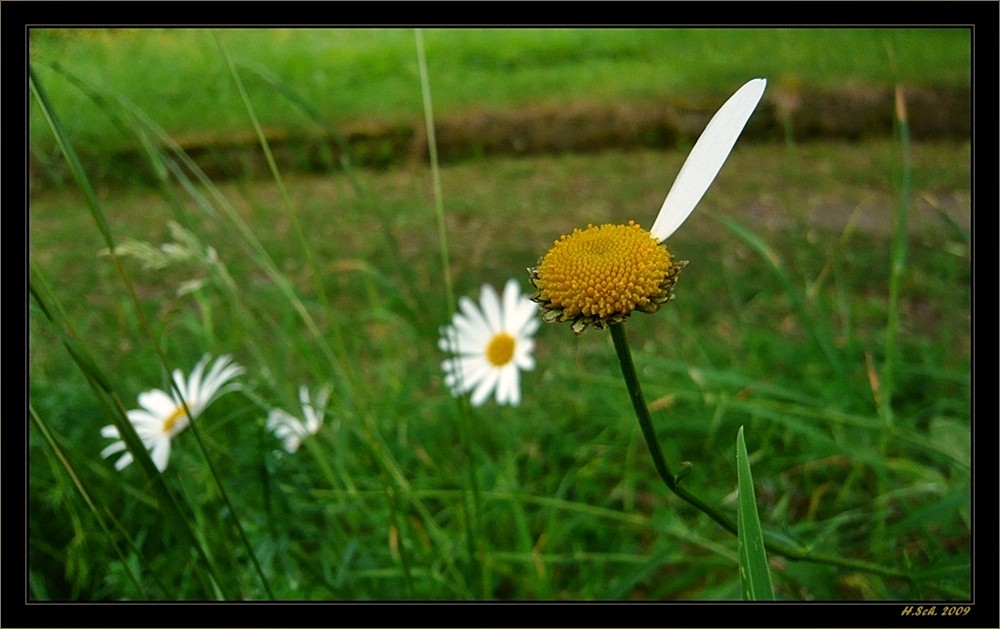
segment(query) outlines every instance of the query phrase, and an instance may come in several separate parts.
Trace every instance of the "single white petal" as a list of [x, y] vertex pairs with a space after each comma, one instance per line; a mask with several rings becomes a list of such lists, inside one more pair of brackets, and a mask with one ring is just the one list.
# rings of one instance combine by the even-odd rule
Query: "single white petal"
[[[172, 375], [173, 381], [176, 386], [169, 388], [168, 392], [170, 396], [179, 402], [182, 400], [190, 400], [189, 387], [183, 373], [180, 369], [175, 369]], [[180, 392], [178, 397], [178, 391]]]
[[502, 330], [512, 332], [516, 331], [522, 322], [518, 318], [518, 308], [521, 298], [520, 288], [517, 281], [512, 278], [505, 283], [502, 298]]
[[527, 371], [534, 369], [535, 363], [532, 354], [535, 342], [531, 339], [525, 339], [518, 342], [515, 348], [514, 363], [518, 368]]
[[497, 369], [496, 373], [495, 394], [494, 393], [495, 400], [498, 405], [503, 405], [507, 404], [508, 394], [510, 387], [510, 381], [509, 370], [505, 368]]
[[322, 411], [326, 408], [331, 392], [330, 387], [324, 386], [317, 395], [315, 402], [315, 407]]
[[300, 446], [302, 441], [300, 436], [296, 434], [290, 434], [284, 438], [283, 443], [284, 448], [288, 453], [292, 454], [296, 452]]
[[171, 443], [171, 439], [168, 437], [164, 437], [156, 442], [153, 446], [150, 453], [154, 463], [159, 471], [162, 472], [166, 469], [169, 459]]
[[454, 347], [455, 343], [454, 339], [456, 334], [452, 328], [448, 327], [449, 328], [442, 328], [440, 337], [438, 341], [438, 348], [442, 351], [448, 353], [454, 352]]
[[184, 400], [187, 401], [191, 412], [196, 414], [200, 413], [201, 402], [203, 398], [203, 379], [202, 375], [209, 359], [209, 355], [205, 354], [198, 362], [189, 376], [187, 389], [183, 391]]
[[766, 80], [758, 78], [748, 82], [726, 101], [710, 121], [695, 144], [675, 180], [650, 231], [655, 238], [661, 242], [673, 234], [691, 213], [717, 175], [762, 96], [766, 85]]
[[484, 378], [480, 380], [473, 392], [469, 402], [473, 405], [477, 407], [482, 405], [488, 398], [495, 388], [499, 379], [499, 372], [496, 370], [491, 370], [486, 373]]
[[126, 452], [123, 456], [119, 458], [115, 465], [116, 471], [121, 471], [130, 464], [134, 460], [130, 452]]
[[102, 427], [100, 432], [101, 436], [108, 438], [118, 439], [122, 438], [120, 434], [117, 427], [113, 425], [107, 425]]
[[506, 301], [507, 294], [505, 292], [505, 330], [516, 336], [529, 336], [536, 331], [539, 323], [538, 306], [525, 296], [518, 294], [509, 305]]
[[503, 404], [518, 405], [520, 400], [519, 381], [519, 373], [517, 367], [510, 365], [500, 371], [497, 387], [496, 399], [498, 404]]
[[514, 406], [518, 406], [521, 400], [520, 391], [520, 373], [517, 367], [511, 365], [510, 370], [511, 375], [509, 376], [510, 380], [509, 403]]
[[126, 444], [122, 441], [116, 441], [106, 447], [101, 451], [100, 456], [103, 458], [107, 458], [113, 454], [126, 450]]
[[[163, 391], [158, 389], [154, 389], [146, 392], [140, 393], [138, 397], [138, 404], [151, 415], [157, 417], [164, 418], [168, 416], [173, 412], [177, 405], [173, 397]], [[130, 417], [132, 412], [130, 411]]]
[[497, 294], [493, 287], [488, 284], [484, 284], [481, 290], [481, 295], [480, 302], [482, 309], [483, 315], [488, 324], [488, 328], [491, 333], [495, 333], [503, 329], [503, 320], [500, 302]]

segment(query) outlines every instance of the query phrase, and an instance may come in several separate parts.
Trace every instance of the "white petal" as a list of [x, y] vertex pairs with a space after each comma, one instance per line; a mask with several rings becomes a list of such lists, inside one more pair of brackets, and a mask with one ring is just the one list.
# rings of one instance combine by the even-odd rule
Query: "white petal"
[[100, 432], [101, 436], [108, 438], [118, 439], [122, 438], [120, 434], [117, 427], [113, 425], [107, 425], [102, 427]]
[[540, 324], [540, 319], [536, 316], [537, 310], [537, 306], [533, 303], [531, 303], [531, 313], [528, 318], [524, 321], [519, 330], [517, 330], [517, 335], [522, 338], [527, 338], [532, 336], [537, 330]]
[[497, 388], [497, 400], [498, 404], [508, 404], [516, 406], [520, 401], [519, 378], [519, 372], [517, 368], [511, 365], [500, 372]]
[[454, 351], [452, 338], [453, 340], [455, 333], [452, 328], [448, 327], [449, 328], [442, 328], [440, 337], [438, 341], [438, 347], [442, 352], [451, 353]]
[[481, 297], [480, 301], [484, 317], [488, 324], [489, 332], [495, 333], [503, 329], [503, 320], [500, 302], [497, 294], [493, 287], [485, 283], [481, 290]]
[[291, 434], [284, 438], [283, 442], [283, 446], [286, 451], [291, 454], [295, 453], [298, 449], [301, 443], [301, 437], [295, 434]]
[[123, 441], [116, 441], [106, 447], [101, 451], [100, 456], [103, 458], [107, 458], [113, 454], [126, 450], [126, 446]]
[[130, 464], [134, 460], [130, 452], [126, 452], [123, 456], [119, 458], [115, 465], [116, 470], [121, 471]]
[[244, 373], [243, 367], [233, 361], [227, 354], [218, 358], [201, 383], [199, 393], [194, 402], [200, 407], [198, 412], [226, 392], [237, 389], [239, 385], [223, 386], [235, 377]]
[[177, 404], [173, 397], [163, 391], [158, 389], [140, 393], [138, 400], [139, 405], [147, 411], [150, 415], [161, 418], [169, 416], [177, 406]]
[[515, 349], [514, 360], [514, 364], [518, 368], [527, 371], [534, 369], [535, 364], [531, 353], [534, 347], [534, 341], [531, 339], [527, 339], [519, 341]]
[[462, 356], [482, 356], [486, 352], [486, 348], [493, 339], [493, 333], [483, 327], [478, 327], [459, 331], [458, 342], [453, 353]]
[[151, 456], [158, 470], [162, 472], [166, 469], [169, 459], [171, 443], [170, 438], [164, 437], [156, 442], [151, 449]]
[[484, 403], [495, 388], [499, 379], [499, 372], [496, 370], [489, 370], [479, 382], [472, 394], [470, 402], [473, 406], [480, 406]]
[[519, 319], [518, 307], [521, 301], [521, 295], [519, 286], [516, 280], [512, 278], [506, 282], [503, 293], [502, 300], [502, 329], [507, 331], [514, 332], [524, 322]]
[[455, 317], [456, 334], [452, 340], [455, 353], [466, 355], [482, 354], [494, 335], [483, 320], [468, 323], [466, 319]]
[[492, 369], [484, 359], [476, 357], [470, 358], [466, 357], [453, 359], [450, 363], [448, 368], [450, 378], [446, 378], [447, 383], [457, 393], [464, 393], [479, 385], [482, 381], [488, 378]]
[[298, 419], [292, 416], [282, 409], [272, 409], [269, 413], [266, 424], [267, 428], [276, 434], [280, 433], [284, 434], [293, 429], [292, 427], [298, 423]]
[[697, 141], [675, 180], [650, 231], [655, 238], [661, 242], [673, 234], [692, 212], [718, 173], [727, 158], [750, 116], [762, 97], [766, 84], [766, 79], [754, 79], [742, 86], [718, 111], [710, 121]]
[[529, 336], [536, 331], [539, 323], [538, 312], [538, 306], [525, 296], [518, 294], [510, 304], [506, 303], [507, 295], [505, 291], [505, 330], [516, 336]]
[[200, 403], [203, 398], [203, 393], [202, 389], [203, 383], [203, 379], [202, 375], [209, 358], [207, 354], [201, 358], [192, 371], [189, 377], [187, 389], [184, 393], [184, 399], [188, 402], [189, 406], [198, 406], [198, 409], [192, 408], [190, 410], [197, 415], [200, 411]]
[[172, 375], [176, 388], [172, 387], [167, 392], [175, 399], [178, 395], [177, 391], [180, 391], [180, 398], [186, 400], [191, 400], [189, 393], [190, 388], [184, 378], [183, 372], [179, 369], [175, 369]]
[[308, 390], [304, 386], [300, 388], [300, 400], [305, 420], [304, 426], [308, 434], [314, 434], [318, 431], [322, 424], [323, 418], [323, 407], [318, 405], [319, 397], [318, 397], [315, 405], [309, 398]]
[[[470, 329], [475, 328], [490, 331], [490, 327], [488, 321], [484, 318], [483, 314], [473, 301], [467, 297], [464, 296], [459, 299], [459, 306], [462, 312], [465, 316], [470, 325]], [[455, 322], [456, 326], [460, 326], [460, 320], [456, 317]]]

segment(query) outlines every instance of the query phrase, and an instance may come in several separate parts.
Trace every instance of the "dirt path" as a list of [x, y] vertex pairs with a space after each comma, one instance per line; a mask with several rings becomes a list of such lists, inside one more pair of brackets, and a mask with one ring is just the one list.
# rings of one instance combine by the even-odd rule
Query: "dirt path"
[[[435, 124], [438, 154], [445, 164], [487, 156], [517, 156], [596, 152], [605, 150], [666, 149], [688, 146], [696, 139], [718, 105], [716, 98], [666, 102], [624, 102], [612, 105], [580, 102], [567, 106], [550, 105], [510, 110], [470, 110], [439, 118]], [[896, 94], [888, 89], [795, 92], [777, 87], [768, 93], [743, 133], [742, 142], [794, 139], [798, 143], [819, 140], [855, 140], [891, 137], [896, 113]], [[398, 121], [360, 120], [329, 128], [327, 135], [307, 134], [293, 129], [267, 128], [268, 143], [282, 172], [320, 173], [339, 168], [346, 155], [356, 167], [384, 169], [427, 160], [427, 141], [422, 119]], [[212, 180], [269, 176], [256, 136], [249, 130], [239, 135], [174, 134], [174, 139]], [[901, 91], [911, 132], [916, 141], [969, 138], [971, 124], [969, 92], [961, 90], [906, 88]], [[112, 156], [88, 155], [84, 147], [77, 147], [95, 182], [130, 184], [155, 181], [140, 148], [124, 150]], [[61, 158], [31, 152], [31, 187], [35, 191], [63, 183], [69, 178]]]

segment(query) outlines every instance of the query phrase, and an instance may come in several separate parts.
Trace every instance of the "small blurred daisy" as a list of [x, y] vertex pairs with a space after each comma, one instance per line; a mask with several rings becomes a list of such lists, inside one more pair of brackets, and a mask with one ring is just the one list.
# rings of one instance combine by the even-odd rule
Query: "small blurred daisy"
[[323, 422], [324, 411], [330, 393], [329, 389], [325, 387], [318, 392], [315, 401], [311, 401], [308, 389], [304, 385], [299, 388], [299, 398], [305, 422], [281, 409], [272, 409], [268, 416], [266, 426], [278, 439], [282, 440], [284, 449], [289, 453], [295, 453], [300, 446], [303, 438], [317, 433]]
[[[156, 466], [161, 472], [166, 469], [170, 454], [171, 440], [189, 425], [190, 419], [185, 410], [185, 404], [192, 415], [197, 417], [218, 397], [239, 387], [238, 383], [229, 383], [232, 379], [244, 373], [244, 369], [228, 356], [220, 356], [205, 375], [204, 371], [210, 357], [206, 354], [196, 365], [187, 380], [179, 369], [173, 372], [173, 380], [181, 394], [179, 399], [171, 386], [169, 392], [155, 389], [141, 393], [137, 398], [141, 409], [129, 410], [127, 415], [144, 445], [148, 449]], [[106, 458], [119, 452], [125, 452], [114, 465], [120, 471], [133, 461], [133, 455], [128, 452], [117, 427], [112, 424], [101, 428], [101, 436], [117, 440], [102, 450], [101, 456]]]
[[534, 361], [531, 355], [534, 347], [532, 336], [538, 327], [537, 308], [520, 290], [517, 282], [511, 278], [505, 285], [502, 302], [491, 285], [483, 285], [481, 290], [480, 309], [467, 297], [462, 297], [459, 302], [460, 312], [455, 313], [451, 324], [443, 327], [439, 348], [453, 356], [442, 362], [446, 384], [455, 396], [472, 391], [471, 402], [473, 406], [481, 406], [495, 389], [496, 403], [516, 405], [520, 403], [519, 370], [530, 370], [534, 368]]
[[688, 262], [675, 260], [663, 243], [689, 216], [721, 168], [762, 96], [767, 82], [763, 79], [754, 79], [742, 86], [714, 115], [697, 141], [669, 191], [658, 215], [648, 232], [633, 221], [625, 225], [606, 224], [574, 230], [572, 234], [561, 236], [530, 272], [530, 280], [536, 291], [530, 298], [540, 304], [543, 320], [547, 322], [570, 322], [574, 332], [579, 334], [589, 326], [600, 329], [623, 321], [635, 310], [652, 314], [673, 297], [673, 289], [679, 273]]

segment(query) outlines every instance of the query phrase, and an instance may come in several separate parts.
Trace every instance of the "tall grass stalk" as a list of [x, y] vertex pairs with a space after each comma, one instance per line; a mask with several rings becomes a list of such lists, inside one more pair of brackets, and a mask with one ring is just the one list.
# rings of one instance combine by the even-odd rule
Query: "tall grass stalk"
[[[443, 192], [441, 182], [434, 122], [433, 105], [422, 30], [418, 28], [414, 32], [420, 80], [434, 197], [434, 204], [445, 296], [449, 312], [456, 312], [456, 302], [450, 270], [449, 253], [443, 203]], [[485, 535], [482, 527], [480, 490], [473, 444], [473, 430], [471, 410], [465, 396], [457, 396], [457, 402], [461, 419], [462, 439], [466, 456], [468, 479], [472, 494], [472, 504], [470, 509], [466, 499], [463, 503], [469, 523], [467, 527], [467, 540], [470, 556], [477, 566], [479, 574], [479, 598], [487, 598], [491, 589], [489, 581], [488, 554]], [[457, 346], [453, 338], [451, 346]], [[457, 376], [462, 377], [459, 369]]]
[[[890, 256], [887, 312], [885, 329], [884, 358], [880, 372], [869, 370], [873, 396], [879, 413], [886, 426], [879, 444], [883, 457], [889, 457], [892, 430], [896, 422], [894, 414], [894, 401], [896, 382], [896, 372], [899, 359], [900, 306], [902, 280], [905, 273], [909, 235], [908, 220], [912, 181], [912, 160], [909, 129], [905, 99], [902, 86], [896, 83], [894, 94], [894, 129], [899, 148], [900, 172], [898, 199], [893, 212], [893, 233]], [[889, 526], [887, 510], [881, 510], [875, 522], [875, 531], [881, 538]], [[889, 478], [882, 472], [879, 476], [879, 495], [885, 494], [890, 488]], [[887, 51], [890, 63], [895, 68], [894, 56], [891, 47]]]
[[[304, 233], [296, 210], [279, 171], [265, 134], [238, 72], [223, 39], [218, 32], [213, 30], [213, 35], [225, 61], [227, 69], [235, 84], [266, 159], [269, 170], [280, 194], [286, 215], [290, 218], [302, 252], [305, 257], [315, 283], [315, 291], [321, 302], [332, 332], [336, 351], [340, 358], [342, 371], [346, 374], [352, 371], [348, 366], [350, 359], [339, 324], [336, 318], [323, 285], [323, 274], [317, 263], [311, 247]], [[317, 340], [322, 340], [322, 335], [316, 334]]]
[[902, 87], [897, 85], [895, 91], [895, 116], [899, 147], [900, 168], [899, 197], [893, 216], [893, 233], [888, 294], [885, 347], [885, 355], [879, 380], [876, 402], [887, 426], [891, 428], [894, 424], [893, 401], [899, 345], [901, 286], [906, 267], [909, 232], [908, 225], [909, 208], [912, 191], [912, 158], [909, 128], [906, 111], [905, 99]]

